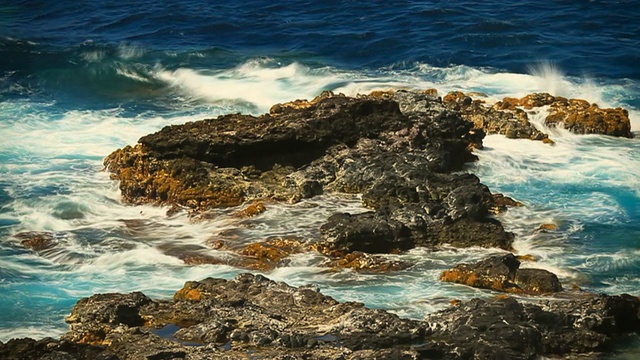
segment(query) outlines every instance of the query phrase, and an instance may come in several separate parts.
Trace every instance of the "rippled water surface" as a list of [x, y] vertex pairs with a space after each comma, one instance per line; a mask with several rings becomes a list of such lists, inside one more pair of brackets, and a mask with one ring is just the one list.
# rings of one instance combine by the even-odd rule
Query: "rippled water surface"
[[[345, 2], [201, 1], [164, 2], [130, 1], [4, 1], [0, 6], [0, 307], [0, 341], [19, 336], [57, 336], [67, 329], [62, 319], [79, 298], [98, 292], [141, 290], [154, 297], [168, 297], [186, 281], [212, 276], [229, 278], [244, 270], [222, 265], [187, 265], [178, 257], [185, 251], [208, 255], [225, 256], [206, 244], [230, 229], [248, 243], [272, 236], [297, 235], [312, 239], [325, 218], [335, 211], [363, 211], [356, 197], [323, 197], [293, 205], [269, 205], [266, 212], [243, 224], [229, 215], [234, 209], [223, 211], [211, 222], [193, 222], [184, 214], [167, 217], [166, 209], [146, 206], [133, 207], [121, 203], [118, 187], [103, 170], [102, 160], [107, 154], [167, 125], [238, 112], [257, 114], [267, 111], [273, 103], [313, 97], [325, 89], [352, 95], [377, 89], [399, 88], [474, 91], [485, 93], [487, 101], [539, 92], [586, 99], [604, 106], [628, 108], [634, 131], [640, 130], [640, 8], [633, 1], [483, 2]], [[478, 163], [468, 165], [494, 192], [501, 192], [522, 201], [526, 207], [511, 210], [499, 219], [516, 235], [516, 251], [540, 259], [533, 265], [551, 270], [568, 286], [572, 284], [594, 291], [640, 295], [640, 140], [574, 135], [562, 130], [545, 129], [556, 143], [554, 147], [526, 140], [510, 140], [498, 135], [487, 137]], [[354, 300], [416, 318], [446, 306], [450, 300], [487, 296], [487, 292], [436, 281], [440, 272], [458, 262], [476, 260], [498, 250], [480, 249], [429, 251], [418, 249], [394, 257], [416, 264], [409, 269], [388, 274], [365, 274], [349, 271], [327, 272], [317, 254], [294, 255], [287, 264], [266, 275], [296, 285], [313, 283], [338, 300]], [[15, 234], [29, 231], [51, 232], [57, 246], [37, 253], [23, 248]], [[554, 231], [537, 231], [543, 222], [557, 225]]]

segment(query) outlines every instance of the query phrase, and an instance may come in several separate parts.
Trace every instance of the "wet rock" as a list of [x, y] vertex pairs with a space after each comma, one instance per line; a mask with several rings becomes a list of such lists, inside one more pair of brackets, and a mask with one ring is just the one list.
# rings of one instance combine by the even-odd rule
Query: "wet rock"
[[395, 251], [399, 251], [406, 250], [412, 247], [409, 229], [401, 223], [384, 217], [378, 216], [374, 213], [365, 213], [353, 215], [344, 213], [338, 213], [330, 217], [327, 223], [321, 227], [323, 238], [322, 244], [327, 248], [322, 251], [330, 254], [332, 250], [338, 250], [351, 252], [356, 251], [375, 253], [389, 253]]
[[545, 120], [545, 124], [552, 126], [561, 126], [575, 133], [582, 134], [601, 134], [620, 137], [632, 138], [631, 125], [627, 110], [620, 108], [610, 109], [601, 109], [595, 104], [591, 104], [587, 101], [576, 99], [572, 99], [567, 101], [556, 101], [551, 104], [549, 114]]
[[[490, 218], [489, 209], [499, 207], [487, 187], [480, 183], [478, 178], [469, 174], [447, 174], [451, 169], [440, 164], [455, 164], [448, 156], [449, 152], [411, 151], [420, 142], [408, 140], [404, 142], [392, 138], [392, 145], [378, 140], [362, 140], [352, 148], [337, 148], [291, 176], [298, 185], [313, 183], [327, 191], [337, 191], [351, 193], [362, 193], [362, 200], [364, 205], [375, 210], [374, 214], [338, 215], [322, 227], [323, 240], [331, 250], [379, 252], [395, 250], [405, 250], [418, 246], [435, 247], [445, 243], [457, 246], [480, 246], [510, 249], [513, 235], [504, 231], [499, 222]], [[459, 131], [451, 130], [452, 136], [463, 136], [470, 127], [466, 127]], [[468, 141], [458, 150], [462, 153], [467, 152]], [[396, 151], [390, 150], [397, 148], [406, 150]], [[465, 162], [460, 158], [460, 167]], [[445, 154], [441, 158], [436, 154]]]
[[497, 106], [504, 107], [506, 102], [511, 106], [519, 105], [527, 109], [531, 109], [544, 106], [549, 106], [549, 113], [545, 119], [545, 124], [549, 126], [562, 126], [575, 133], [582, 134], [599, 134], [622, 137], [633, 137], [631, 130], [630, 121], [626, 110], [620, 108], [610, 109], [600, 109], [597, 104], [592, 104], [585, 100], [581, 99], [568, 99], [561, 97], [556, 97], [546, 93], [536, 93], [525, 96], [516, 103], [515, 99], [504, 100]]
[[35, 359], [58, 360], [118, 360], [119, 358], [112, 352], [101, 347], [60, 340], [55, 340], [51, 338], [45, 338], [41, 340], [35, 340], [27, 338], [9, 340], [6, 344], [0, 343], [0, 358], [7, 360], [30, 360]]
[[529, 268], [525, 268], [523, 269], [518, 269], [515, 273], [515, 277], [513, 281], [525, 294], [547, 294], [562, 291], [562, 287], [556, 275], [546, 270]]
[[105, 166], [119, 181], [124, 200], [136, 204], [142, 203], [177, 204], [198, 210], [219, 206], [236, 206], [247, 200], [263, 198], [288, 199], [291, 194], [282, 184], [285, 177], [295, 169], [323, 155], [327, 148], [335, 144], [353, 145], [359, 138], [376, 138], [382, 131], [396, 130], [407, 126], [408, 121], [399, 109], [397, 103], [387, 100], [354, 99], [342, 96], [331, 96], [304, 108], [283, 107], [277, 116], [264, 115], [257, 117], [236, 114], [174, 126], [169, 126], [156, 133], [141, 138], [138, 145], [117, 150], [105, 159]]
[[558, 230], [558, 226], [556, 224], [550, 223], [543, 223], [535, 230], [538, 231], [556, 231]]
[[[572, 294], [569, 299], [544, 301], [537, 304], [521, 303], [510, 297], [497, 298], [490, 300], [475, 299], [427, 317], [425, 321], [435, 325], [433, 337], [445, 339], [424, 348], [431, 349], [441, 346], [440, 351], [457, 353], [455, 358], [493, 359], [497, 358], [514, 359], [537, 359], [542, 354], [549, 356], [562, 356], [610, 351], [618, 335], [629, 330], [637, 332], [639, 328], [638, 313], [640, 302], [637, 298], [626, 295], [616, 296], [586, 294]], [[623, 313], [630, 317], [623, 321], [620, 316]]]
[[337, 269], [342, 269], [346, 268], [358, 271], [373, 273], [399, 271], [409, 267], [413, 264], [405, 261], [394, 260], [378, 255], [372, 255], [362, 252], [353, 252], [341, 255], [336, 259], [330, 260], [325, 266]]
[[[309, 102], [298, 101], [273, 107], [272, 114], [259, 117], [233, 115], [170, 127], [140, 139], [140, 144], [116, 151], [105, 160], [105, 165], [120, 181], [124, 198], [135, 203], [152, 202], [185, 206], [200, 211], [213, 207], [237, 205], [251, 199], [273, 199], [283, 201], [294, 201], [330, 192], [362, 193], [364, 205], [375, 210], [371, 215], [337, 215], [324, 226], [321, 246], [326, 254], [335, 250], [344, 254], [356, 251], [385, 252], [409, 249], [416, 246], [435, 246], [444, 243], [472, 246], [494, 246], [509, 248], [511, 236], [494, 220], [489, 217], [489, 209], [497, 206], [488, 189], [474, 176], [450, 173], [463, 169], [464, 164], [475, 159], [471, 149], [480, 146], [484, 134], [454, 111], [448, 110], [433, 92], [395, 91], [353, 98], [327, 93]], [[263, 207], [256, 203], [247, 207], [237, 216], [249, 216], [261, 212]], [[471, 226], [467, 232], [479, 233], [470, 238], [463, 229], [468, 222]]]
[[523, 294], [534, 294], [532, 295], [553, 293], [562, 291], [562, 287], [556, 275], [548, 271], [541, 269], [519, 269], [520, 261], [512, 254], [500, 256], [493, 256], [474, 264], [460, 264], [450, 270], [443, 272], [440, 279], [446, 282], [453, 282], [475, 287], [488, 289], [505, 292]]
[[523, 255], [519, 255], [515, 257], [522, 263], [523, 262], [533, 262], [537, 261], [536, 257], [530, 254], [525, 254]]
[[470, 97], [460, 92], [452, 92], [443, 97], [443, 103], [449, 108], [459, 111], [463, 118], [473, 123], [475, 127], [483, 130], [488, 134], [500, 134], [504, 135], [508, 138], [519, 138], [535, 140], [543, 140], [548, 139], [548, 135], [543, 133], [536, 129], [534, 125], [530, 123], [527, 114], [522, 110], [516, 107], [521, 104], [517, 99], [511, 98], [507, 98], [491, 107], [485, 106], [483, 101], [474, 100]]
[[[254, 359], [367, 359], [372, 358], [427, 359], [536, 359], [542, 357], [577, 356], [613, 350], [618, 340], [626, 334], [640, 332], [640, 299], [629, 295], [611, 296], [577, 292], [565, 292], [562, 299], [523, 303], [507, 296], [486, 300], [475, 299], [465, 302], [455, 302], [452, 307], [428, 316], [422, 321], [404, 319], [383, 310], [373, 310], [354, 302], [340, 303], [309, 286], [295, 288], [258, 275], [242, 274], [231, 280], [209, 278], [188, 283], [169, 300], [152, 300], [140, 293], [95, 295], [78, 301], [67, 321], [72, 325], [62, 340], [45, 339], [41, 340], [19, 339], [0, 344], [0, 355], [4, 359], [176, 359], [230, 359], [245, 358], [249, 352]], [[87, 331], [101, 329], [100, 346], [87, 344]], [[504, 263], [504, 268], [492, 270], [498, 276], [507, 275], [514, 264]]]
[[244, 218], [253, 217], [262, 213], [266, 211], [266, 207], [262, 201], [257, 201], [250, 204], [243, 209], [236, 212], [233, 215], [237, 217]]
[[494, 205], [490, 210], [490, 212], [496, 214], [501, 213], [505, 211], [511, 207], [520, 207], [524, 206], [524, 204], [509, 197], [499, 193], [497, 194], [492, 194]]
[[18, 233], [13, 236], [20, 240], [21, 245], [26, 248], [31, 249], [35, 251], [40, 251], [49, 249], [55, 246], [57, 242], [55, 238], [55, 234], [48, 232], [37, 232], [34, 231], [30, 232], [24, 232]]
[[436, 247], [440, 245], [448, 245], [461, 248], [473, 247], [498, 248], [510, 250], [514, 237], [514, 233], [506, 232], [498, 220], [491, 219], [487, 219], [483, 221], [474, 221], [468, 218], [464, 218], [453, 222], [439, 224], [433, 228], [424, 239], [418, 239], [417, 244], [427, 247]]

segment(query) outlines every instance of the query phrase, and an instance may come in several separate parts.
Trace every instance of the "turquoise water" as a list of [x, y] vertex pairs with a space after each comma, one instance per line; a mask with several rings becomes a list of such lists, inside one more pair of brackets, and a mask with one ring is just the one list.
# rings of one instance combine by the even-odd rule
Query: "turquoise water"
[[[57, 2], [11, 1], [0, 6], [0, 310], [0, 341], [19, 336], [57, 336], [66, 330], [63, 318], [78, 299], [99, 292], [140, 290], [154, 297], [169, 297], [186, 281], [212, 276], [229, 278], [244, 270], [212, 265], [186, 266], [177, 256], [180, 249], [220, 255], [206, 245], [208, 239], [240, 225], [224, 213], [212, 222], [194, 223], [183, 214], [167, 218], [165, 209], [147, 206], [133, 207], [121, 203], [118, 187], [103, 170], [102, 160], [107, 154], [167, 125], [236, 112], [260, 114], [274, 103], [313, 97], [326, 89], [351, 95], [378, 89], [399, 88], [477, 91], [487, 94], [487, 101], [536, 92], [586, 99], [604, 106], [622, 106], [629, 110], [634, 130], [640, 130], [639, 11], [633, 2], [565, 1], [543, 6], [529, 0], [504, 4], [497, 2], [381, 2], [374, 4], [306, 2], [296, 7], [284, 3], [256, 1], [245, 3], [187, 1], [173, 6], [148, 2]], [[558, 274], [566, 287], [574, 284], [595, 292], [640, 294], [640, 140], [576, 135], [563, 131], [549, 131], [556, 146], [489, 135], [476, 163], [469, 166], [494, 192], [501, 192], [527, 204], [500, 216], [506, 227], [517, 234], [515, 246], [519, 254], [533, 254], [539, 261], [525, 265], [548, 268]], [[341, 301], [353, 300], [415, 318], [444, 307], [450, 300], [486, 296], [487, 292], [438, 282], [438, 273], [458, 262], [476, 260], [498, 250], [443, 250], [435, 253], [418, 248], [398, 257], [416, 264], [407, 270], [389, 274], [363, 274], [347, 271], [326, 273], [317, 254], [301, 254], [266, 276], [295, 285], [313, 283]], [[294, 205], [274, 205], [253, 220], [255, 228], [240, 230], [247, 242], [270, 236], [297, 234], [314, 237], [322, 221], [334, 211], [363, 211], [357, 198], [323, 198]], [[52, 232], [57, 246], [37, 253], [23, 248], [14, 234], [27, 231]], [[544, 222], [556, 224], [556, 231], [536, 231]]]

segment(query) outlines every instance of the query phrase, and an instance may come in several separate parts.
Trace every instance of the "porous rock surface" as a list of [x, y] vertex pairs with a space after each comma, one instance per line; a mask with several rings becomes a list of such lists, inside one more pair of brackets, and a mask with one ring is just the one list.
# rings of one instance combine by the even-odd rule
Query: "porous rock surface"
[[309, 102], [300, 101], [274, 106], [270, 113], [261, 116], [233, 115], [168, 127], [140, 139], [139, 144], [117, 150], [105, 159], [105, 166], [120, 182], [123, 198], [132, 203], [151, 203], [182, 206], [201, 212], [214, 207], [235, 206], [250, 200], [262, 199], [293, 201], [333, 192], [363, 194], [363, 204], [374, 211], [362, 214], [337, 214], [328, 219], [321, 232], [316, 249], [327, 255], [341, 257], [354, 252], [384, 253], [407, 250], [417, 246], [431, 247], [446, 244], [463, 247], [476, 246], [510, 248], [513, 236], [490, 216], [501, 208], [487, 187], [481, 184], [477, 177], [459, 172], [467, 162], [476, 160], [470, 149], [480, 146], [484, 132], [462, 118], [458, 112], [447, 109], [441, 101], [426, 93], [396, 92], [392, 100], [377, 96], [348, 97], [326, 93]]
[[403, 319], [386, 311], [369, 309], [358, 303], [351, 302], [341, 303], [311, 287], [306, 286], [295, 288], [258, 275], [242, 274], [232, 280], [212, 279], [188, 282], [169, 300], [152, 300], [141, 293], [119, 294], [100, 294], [79, 300], [66, 320], [70, 325], [69, 331], [59, 340], [15, 339], [0, 345], [0, 359], [244, 359], [536, 359], [542, 356], [572, 356], [612, 350], [622, 335], [640, 331], [640, 299], [628, 295], [610, 296], [587, 293], [566, 293], [564, 298], [525, 304], [511, 297], [499, 297], [487, 300], [474, 299], [430, 315], [422, 320]]
[[511, 293], [535, 295], [554, 293], [562, 291], [562, 286], [556, 275], [544, 269], [526, 268], [520, 268], [520, 261], [512, 254], [493, 256], [473, 264], [460, 264], [449, 270], [444, 271], [441, 275], [440, 280], [447, 282], [453, 282], [475, 287]]

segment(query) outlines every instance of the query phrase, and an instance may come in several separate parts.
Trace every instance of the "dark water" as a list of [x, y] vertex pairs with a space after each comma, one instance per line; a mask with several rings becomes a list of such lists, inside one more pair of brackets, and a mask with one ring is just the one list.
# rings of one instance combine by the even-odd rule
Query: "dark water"
[[[603, 80], [640, 79], [640, 49], [637, 45], [640, 34], [640, 7], [633, 1], [562, 1], [554, 2], [520, 1], [450, 2], [398, 1], [350, 2], [338, 1], [282, 3], [270, 1], [232, 2], [183, 1], [179, 2], [136, 1], [124, 3], [117, 1], [8, 1], [0, 9], [0, 71], [4, 72], [2, 87], [3, 97], [43, 92], [73, 102], [90, 101], [92, 107], [113, 105], [131, 97], [155, 96], [164, 84], [152, 81], [142, 88], [137, 81], [117, 78], [117, 69], [125, 68], [145, 78], [155, 65], [171, 70], [183, 67], [194, 69], [225, 69], [256, 57], [270, 57], [281, 63], [299, 62], [312, 67], [329, 66], [352, 69], [411, 68], [418, 63], [441, 67], [456, 65], [494, 68], [505, 72], [527, 73], [530, 67], [541, 62], [551, 62], [570, 76], [587, 76]], [[123, 54], [122, 45], [136, 46]]]
[[[167, 219], [163, 209], [125, 206], [120, 202], [117, 187], [101, 169], [104, 155], [164, 126], [231, 112], [263, 113], [273, 103], [316, 95], [326, 89], [352, 94], [391, 87], [426, 88], [484, 92], [492, 99], [541, 91], [627, 108], [635, 131], [640, 128], [640, 8], [635, 1], [516, 1], [512, 2], [430, 1], [316, 2], [232, 1], [3, 1], [0, 5], [0, 310], [0, 341], [19, 335], [40, 337], [65, 331], [63, 317], [78, 298], [97, 292], [142, 290], [154, 296], [168, 296], [185, 281], [210, 276], [232, 277], [239, 269], [211, 266], [187, 266], [165, 250], [169, 244], [203, 248], [207, 238], [225, 228], [226, 224], [191, 224], [185, 217]], [[480, 162], [471, 167], [491, 189], [514, 197], [529, 205], [500, 219], [518, 235], [516, 249], [539, 257], [537, 265], [555, 271], [567, 285], [575, 283], [589, 290], [640, 295], [640, 150], [639, 141], [553, 132], [556, 148], [497, 137], [488, 138]], [[419, 251], [405, 255], [418, 265], [408, 271], [386, 276], [368, 276], [349, 273], [327, 276], [312, 258], [296, 258], [290, 266], [266, 275], [296, 285], [313, 282], [340, 300], [354, 300], [416, 318], [445, 305], [448, 299], [481, 296], [482, 292], [438, 283], [438, 272], [456, 262], [485, 256], [473, 251], [431, 253]], [[332, 210], [358, 205], [333, 200], [298, 208], [277, 208], [266, 212], [254, 237], [312, 227]], [[36, 253], [23, 249], [13, 235], [25, 231], [47, 231], [56, 235], [57, 247], [47, 252]], [[559, 231], [550, 235], [531, 231], [546, 222], [558, 223]]]

